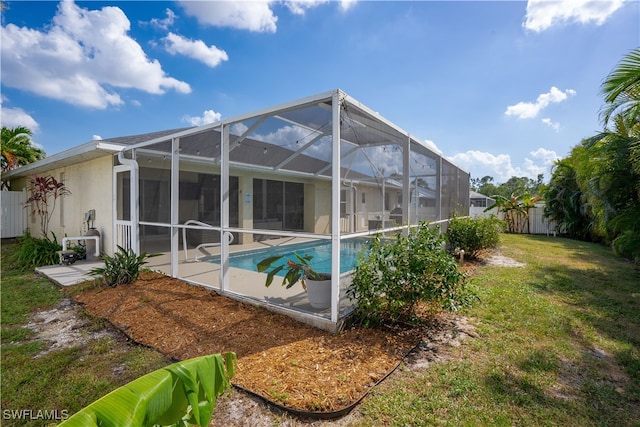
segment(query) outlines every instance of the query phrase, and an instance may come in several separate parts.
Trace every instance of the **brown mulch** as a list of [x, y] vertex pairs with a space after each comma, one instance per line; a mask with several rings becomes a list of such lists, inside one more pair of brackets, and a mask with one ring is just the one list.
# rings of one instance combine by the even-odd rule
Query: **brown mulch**
[[394, 368], [421, 339], [420, 331], [407, 329], [389, 330], [352, 328], [336, 335], [300, 323], [286, 316], [270, 312], [265, 309], [241, 303], [206, 289], [155, 273], [146, 273], [134, 283], [113, 288], [91, 287], [73, 295], [91, 315], [107, 319], [135, 341], [152, 347], [169, 356], [182, 360], [202, 355], [232, 351], [238, 355], [238, 368], [232, 382], [237, 385], [285, 407], [300, 411], [323, 412], [337, 411], [354, 403]]

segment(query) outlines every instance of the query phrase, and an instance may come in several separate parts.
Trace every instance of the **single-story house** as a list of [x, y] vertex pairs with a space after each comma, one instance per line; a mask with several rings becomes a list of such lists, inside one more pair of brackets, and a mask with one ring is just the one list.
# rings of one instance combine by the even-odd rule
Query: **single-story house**
[[[426, 144], [338, 89], [202, 126], [92, 141], [5, 174], [2, 179], [11, 183], [12, 190], [26, 190], [33, 175], [52, 175], [72, 192], [61, 199], [49, 228], [59, 236], [77, 236], [86, 231], [85, 214], [95, 210], [94, 225], [100, 233], [100, 250], [111, 255], [118, 246], [163, 255], [149, 259], [151, 268], [239, 299], [266, 306], [325, 329], [336, 330], [353, 307], [345, 294], [351, 269], [367, 238], [377, 233], [404, 230], [423, 221], [445, 221], [454, 213], [468, 215], [469, 197], [469, 174], [431, 150]], [[264, 286], [266, 274], [257, 272], [254, 265], [262, 258], [281, 252], [291, 256], [294, 252], [313, 256], [314, 267], [332, 274], [329, 308], [319, 310], [310, 306], [302, 287], [282, 288], [277, 278], [269, 288]]]
[[469, 215], [474, 218], [479, 217], [483, 217], [491, 215], [491, 212], [484, 212], [489, 207], [495, 205], [496, 201], [492, 198], [483, 194], [470, 190], [469, 209]]

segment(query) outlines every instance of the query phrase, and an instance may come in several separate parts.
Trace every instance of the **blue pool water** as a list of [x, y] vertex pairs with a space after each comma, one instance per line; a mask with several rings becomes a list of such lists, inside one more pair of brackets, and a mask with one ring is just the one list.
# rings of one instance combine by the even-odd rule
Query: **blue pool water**
[[[301, 256], [310, 255], [313, 257], [309, 263], [312, 269], [318, 272], [322, 272], [330, 273], [331, 269], [331, 241], [327, 240], [308, 242], [277, 246], [270, 248], [230, 254], [229, 266], [248, 270], [257, 271], [256, 265], [262, 260], [268, 257], [279, 255], [290, 255], [293, 260], [293, 252]], [[356, 238], [341, 241], [341, 251], [340, 272], [344, 273], [354, 269], [361, 254], [369, 249], [371, 240], [367, 238]], [[220, 256], [205, 258], [207, 261], [220, 264]], [[289, 257], [286, 256], [273, 266], [284, 264]], [[284, 270], [277, 275], [284, 276], [285, 272]]]

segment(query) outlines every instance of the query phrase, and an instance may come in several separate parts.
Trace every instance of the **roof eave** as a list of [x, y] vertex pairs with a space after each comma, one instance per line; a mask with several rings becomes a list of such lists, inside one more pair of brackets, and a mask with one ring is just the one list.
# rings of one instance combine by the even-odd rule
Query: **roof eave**
[[47, 157], [38, 161], [15, 169], [2, 174], [2, 180], [4, 181], [33, 175], [43, 171], [47, 171], [59, 167], [68, 166], [78, 162], [78, 160], [89, 160], [116, 153], [123, 150], [124, 146], [119, 144], [115, 144], [98, 141], [92, 141], [87, 143]]

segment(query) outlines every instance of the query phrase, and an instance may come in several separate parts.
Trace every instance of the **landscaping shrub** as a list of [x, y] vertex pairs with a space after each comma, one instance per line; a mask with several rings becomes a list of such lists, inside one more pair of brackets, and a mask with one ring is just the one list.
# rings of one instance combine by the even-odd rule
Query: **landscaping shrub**
[[52, 239], [46, 238], [35, 238], [31, 236], [28, 230], [18, 240], [18, 245], [12, 260], [16, 268], [22, 271], [29, 270], [42, 266], [59, 264], [60, 260], [58, 253], [63, 247], [57, 241], [56, 235], [52, 232]]
[[422, 223], [406, 235], [399, 234], [393, 239], [384, 239], [376, 237], [368, 254], [361, 258], [355, 270], [351, 287], [347, 292], [350, 298], [357, 301], [355, 314], [359, 322], [366, 326], [373, 326], [384, 321], [417, 321], [416, 306], [419, 302], [429, 303], [432, 308], [456, 311], [459, 307], [468, 303], [469, 295], [464, 288], [464, 275], [458, 271], [456, 261], [443, 247], [444, 240], [437, 228], [432, 229], [426, 223]]
[[105, 263], [105, 267], [95, 268], [89, 271], [89, 274], [95, 277], [101, 277], [103, 282], [108, 286], [113, 287], [124, 284], [130, 283], [138, 279], [142, 265], [146, 264], [146, 258], [156, 255], [149, 255], [145, 253], [138, 255], [131, 249], [125, 249], [118, 245], [118, 250], [113, 257], [103, 254], [102, 257]]
[[481, 250], [497, 247], [500, 242], [500, 234], [504, 227], [503, 221], [493, 215], [486, 218], [463, 218], [457, 217], [452, 219], [449, 223], [446, 238], [448, 244], [451, 249], [462, 249], [465, 253], [465, 257], [475, 258]]

